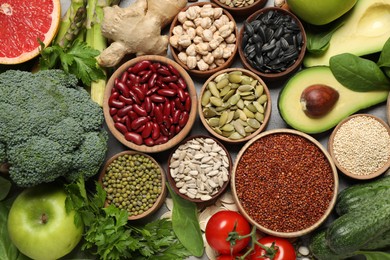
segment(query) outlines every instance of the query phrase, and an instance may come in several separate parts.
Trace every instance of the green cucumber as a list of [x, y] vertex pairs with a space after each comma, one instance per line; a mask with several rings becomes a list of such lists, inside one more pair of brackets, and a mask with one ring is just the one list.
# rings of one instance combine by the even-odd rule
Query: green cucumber
[[340, 215], [345, 214], [350, 211], [359, 208], [363, 204], [369, 204], [377, 200], [382, 200], [382, 199], [390, 196], [390, 176], [386, 176], [379, 179], [367, 183], [354, 185], [347, 188], [343, 190], [338, 194], [337, 201], [335, 207], [336, 212]]
[[388, 248], [390, 247], [390, 229], [388, 230], [380, 235], [380, 236], [370, 241], [365, 245], [362, 248], [362, 250], [376, 250]]
[[351, 211], [348, 213], [337, 218], [328, 228], [326, 234], [326, 239], [331, 250], [338, 254], [344, 253], [349, 254], [362, 248], [369, 242], [377, 237], [381, 236], [381, 234], [387, 231], [390, 226], [390, 198], [385, 198], [379, 203], [375, 203], [370, 206], [364, 207], [360, 210]]
[[322, 230], [317, 233], [312, 237], [309, 245], [310, 251], [318, 260], [337, 260], [346, 258], [351, 256], [354, 254], [337, 254], [331, 250], [327, 244], [327, 242], [325, 236], [325, 230]]

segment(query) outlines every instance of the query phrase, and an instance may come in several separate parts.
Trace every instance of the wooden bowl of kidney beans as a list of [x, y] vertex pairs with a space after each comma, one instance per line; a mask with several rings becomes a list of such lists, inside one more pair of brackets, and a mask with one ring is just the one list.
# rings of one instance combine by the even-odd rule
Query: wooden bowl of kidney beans
[[240, 212], [254, 225], [262, 232], [274, 236], [290, 238], [296, 238], [307, 234], [318, 228], [330, 215], [335, 204], [339, 185], [337, 169], [329, 153], [316, 139], [309, 135], [293, 129], [274, 129], [261, 133], [246, 143], [238, 153], [232, 170], [231, 183], [231, 189], [233, 197]]
[[293, 14], [287, 10], [276, 7], [269, 7], [258, 10], [248, 17], [244, 22], [238, 36], [238, 49], [239, 55], [244, 67], [254, 72], [266, 81], [283, 80], [300, 68], [306, 51], [306, 34], [303, 26], [299, 19]]
[[106, 122], [109, 129], [116, 139], [126, 146], [134, 150], [147, 153], [152, 153], [164, 151], [174, 146], [186, 137], [193, 125], [197, 114], [197, 95], [193, 81], [186, 71], [174, 61], [166, 57], [155, 55], [147, 55], [138, 57], [128, 61], [119, 67], [112, 75], [107, 84], [104, 97], [103, 109]]

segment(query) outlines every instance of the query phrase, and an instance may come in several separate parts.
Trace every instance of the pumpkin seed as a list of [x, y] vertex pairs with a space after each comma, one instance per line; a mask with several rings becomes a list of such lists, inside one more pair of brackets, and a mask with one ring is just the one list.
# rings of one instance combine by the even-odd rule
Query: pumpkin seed
[[258, 120], [251, 118], [247, 120], [248, 126], [253, 127], [251, 128], [257, 129], [261, 126]]
[[260, 122], [262, 123], [264, 120], [264, 114], [259, 113], [255, 113], [255, 119]]
[[219, 91], [217, 87], [215, 82], [212, 81], [208, 83], [208, 88], [213, 96], [219, 98], [220, 96]]
[[223, 102], [220, 98], [213, 96], [211, 97], [210, 98], [210, 103], [215, 106], [219, 107], [223, 105]]
[[239, 101], [240, 100], [241, 100], [240, 94], [237, 93], [235, 94], [229, 99], [229, 103], [232, 105], [236, 105]]
[[219, 127], [220, 127], [224, 126], [227, 122], [228, 118], [228, 111], [224, 110], [226, 111], [223, 111], [219, 119], [219, 125], [218, 123]]
[[245, 136], [243, 136], [237, 132], [235, 132], [231, 134], [228, 138], [234, 140], [238, 140], [243, 138]]
[[236, 91], [233, 89], [230, 90], [230, 91], [223, 96], [222, 101], [226, 102], [234, 95]]
[[[264, 108], [261, 104], [257, 102], [253, 102], [253, 106], [255, 107], [257, 111], [257, 112], [262, 113], [264, 113]], [[256, 112], [256, 111], [252, 111], [252, 112]]]
[[208, 107], [203, 109], [203, 113], [206, 118], [214, 117], [214, 116], [218, 115], [217, 111], [213, 108], [212, 107]]
[[217, 89], [222, 89], [228, 85], [230, 83], [228, 78], [225, 78], [221, 80], [216, 84]]
[[244, 106], [243, 111], [248, 118], [255, 118], [255, 114], [252, 112], [246, 107], [245, 108]]
[[252, 89], [253, 91], [253, 86], [252, 86], [248, 84], [244, 85], [242, 85], [238, 87], [238, 91], [243, 92], [247, 92], [251, 93]]
[[240, 83], [242, 80], [242, 78], [241, 74], [230, 73], [228, 77], [229, 82], [234, 83]]
[[219, 125], [219, 121], [220, 121], [218, 117], [212, 117], [214, 118], [210, 118], [208, 121], [208, 123], [211, 127], [215, 127]]
[[[253, 103], [248, 103], [250, 104], [245, 104], [247, 109], [253, 113], [259, 112], [261, 111], [258, 111], [256, 107], [255, 107]], [[243, 103], [248, 102], [250, 101], [246, 101]]]
[[258, 103], [263, 104], [268, 100], [267, 96], [268, 95], [264, 94], [260, 96], [257, 100]]
[[204, 92], [201, 99], [201, 104], [202, 106], [206, 106], [208, 103], [209, 105], [211, 94], [210, 90], [208, 90], [204, 91]]
[[224, 125], [220, 128], [220, 129], [225, 132], [230, 132], [234, 131], [235, 128], [234, 127], [232, 124], [226, 124]]
[[222, 89], [221, 90], [219, 94], [220, 94], [220, 97], [224, 97], [231, 89], [231, 87], [232, 86], [228, 85], [226, 86]]

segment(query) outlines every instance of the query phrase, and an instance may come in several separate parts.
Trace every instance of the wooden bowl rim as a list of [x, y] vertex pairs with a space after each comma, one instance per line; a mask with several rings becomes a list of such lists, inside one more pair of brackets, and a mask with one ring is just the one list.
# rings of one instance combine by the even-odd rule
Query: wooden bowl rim
[[232, 13], [233, 15], [233, 13], [237, 15], [245, 15], [252, 12], [254, 10], [256, 10], [263, 6], [267, 3], [267, 0], [257, 0], [251, 5], [243, 7], [231, 7], [227, 5], [222, 3], [218, 0], [211, 0], [211, 2], [216, 4]]
[[[103, 188], [103, 184], [102, 181], [106, 173], [106, 171], [108, 167], [113, 161], [119, 157], [127, 154], [132, 155], [136, 155], [136, 154], [144, 156], [150, 159], [159, 167], [161, 176], [161, 183], [162, 187], [161, 192], [159, 196], [154, 203], [153, 206], [144, 212], [138, 215], [130, 216], [129, 215], [128, 220], [136, 220], [141, 219], [150, 215], [157, 211], [162, 205], [164, 202], [167, 194], [166, 179], [165, 172], [162, 166], [151, 156], [147, 154], [137, 151], [127, 150], [118, 153], [112, 156], [105, 164], [98, 177], [98, 181], [102, 186]], [[104, 206], [108, 206], [107, 200]]]
[[242, 26], [238, 34], [237, 40], [238, 42], [238, 51], [240, 59], [244, 67], [252, 71], [261, 77], [265, 80], [272, 81], [286, 78], [289, 75], [298, 70], [302, 63], [306, 52], [307, 38], [305, 30], [300, 20], [291, 12], [283, 8], [277, 7], [266, 7], [260, 9], [249, 16], [244, 22], [250, 22], [256, 18], [259, 14], [270, 11], [278, 11], [291, 16], [294, 19], [301, 30], [303, 39], [303, 43], [302, 48], [298, 57], [295, 63], [282, 72], [274, 73], [266, 73], [259, 71], [250, 65], [245, 56], [243, 52], [242, 44], [242, 40], [244, 31], [244, 26]]
[[[197, 135], [193, 135], [186, 138], [177, 145], [171, 152], [167, 161], [167, 179], [173, 191], [182, 198], [184, 199], [198, 204], [207, 205], [211, 202], [215, 201], [218, 197], [224, 193], [228, 187], [230, 183], [232, 172], [233, 165], [233, 161], [231, 157], [231, 155], [225, 146], [216, 138], [215, 137], [201, 134]], [[172, 156], [178, 148], [181, 145], [186, 143], [191, 140], [197, 138], [205, 138], [203, 139], [209, 138], [213, 140], [225, 151], [229, 161], [229, 165], [228, 172], [229, 173], [228, 178], [229, 178], [219, 190], [216, 194], [213, 195], [211, 199], [205, 201], [200, 199], [193, 199], [179, 192], [179, 190], [176, 186], [176, 183], [172, 177], [170, 173], [170, 163]]]
[[[246, 142], [254, 137], [258, 134], [265, 130], [268, 125], [271, 115], [272, 104], [271, 95], [268, 87], [261, 77], [253, 72], [247, 69], [241, 68], [228, 68], [217, 72], [208, 78], [201, 88], [198, 101], [198, 105], [199, 117], [203, 125], [209, 133], [218, 139], [224, 142], [234, 144]], [[209, 82], [216, 78], [220, 74], [232, 72], [233, 71], [241, 71], [245, 75], [251, 76], [253, 78], [259, 81], [263, 86], [268, 99], [266, 109], [264, 115], [264, 121], [261, 125], [260, 128], [251, 134], [241, 139], [237, 140], [233, 140], [223, 136], [214, 131], [207, 123], [202, 111], [203, 107], [201, 103], [201, 99], [204, 93]]]
[[387, 122], [390, 126], [390, 93], [389, 93], [386, 106], [386, 112]]
[[367, 180], [375, 178], [379, 176], [388, 170], [390, 166], [390, 156], [387, 162], [380, 168], [376, 171], [372, 173], [365, 175], [360, 175], [354, 174], [349, 171], [342, 166], [336, 159], [335, 157], [333, 148], [334, 138], [337, 132], [343, 124], [347, 122], [351, 119], [357, 117], [369, 117], [376, 120], [376, 121], [380, 123], [387, 129], [389, 135], [390, 137], [390, 127], [385, 121], [378, 117], [374, 115], [365, 113], [359, 113], [361, 114], [356, 114], [349, 116], [338, 123], [334, 129], [333, 130], [328, 140], [328, 150], [337, 168], [345, 175], [353, 179], [360, 180]]
[[[124, 63], [117, 69], [115, 71], [108, 80], [104, 94], [103, 103], [103, 111], [106, 123], [110, 131], [118, 141], [129, 148], [140, 152], [151, 153], [155, 153], [167, 150], [173, 147], [187, 136], [191, 130], [197, 115], [197, 92], [193, 80], [185, 70], [177, 63], [173, 60], [164, 56], [154, 55], [146, 55], [134, 58]], [[151, 146], [144, 145], [137, 145], [134, 143], [127, 141], [124, 137], [124, 135], [115, 128], [113, 119], [109, 111], [108, 101], [111, 94], [111, 89], [113, 88], [115, 79], [119, 77], [127, 68], [143, 60], [154, 61], [171, 65], [178, 70], [183, 79], [185, 80], [189, 94], [191, 98], [191, 108], [187, 124], [182, 128], [180, 132], [173, 137], [167, 142], [163, 144]]]
[[[228, 68], [233, 62], [236, 55], [238, 51], [238, 35], [239, 33], [237, 24], [233, 16], [226, 10], [222, 7], [223, 14], [225, 14], [234, 24], [235, 29], [234, 31], [236, 38], [235, 47], [233, 52], [231, 56], [226, 60], [224, 64], [213, 69], [203, 71], [196, 69], [189, 69], [187, 65], [182, 62], [178, 57], [178, 52], [169, 42], [169, 48], [172, 56], [174, 60], [190, 74], [194, 76], [203, 77], [207, 77], [213, 74], [222, 69]], [[198, 2], [189, 5], [183, 8], [180, 12], [186, 11], [189, 7], [196, 6], [210, 5], [214, 8], [222, 8], [214, 3], [210, 2]], [[176, 15], [173, 20], [170, 27], [169, 32], [169, 39], [172, 35], [172, 32], [174, 27], [178, 24], [178, 15]]]
[[[318, 228], [328, 217], [332, 211], [334, 207], [336, 202], [339, 185], [338, 174], [337, 169], [331, 157], [326, 149], [313, 137], [305, 133], [292, 129], [282, 129], [275, 129], [266, 131], [261, 133], [245, 144], [238, 153], [233, 167], [231, 179], [231, 191], [236, 204], [239, 210], [247, 219], [251, 224], [256, 226], [259, 230], [267, 234], [279, 237], [290, 238], [294, 238], [302, 236], [307, 234]], [[320, 219], [311, 226], [299, 231], [291, 232], [279, 232], [271, 230], [260, 225], [250, 217], [242, 206], [237, 196], [235, 185], [235, 174], [239, 163], [243, 155], [247, 149], [249, 147], [256, 141], [259, 139], [272, 134], [288, 134], [300, 136], [304, 138], [309, 141], [321, 150], [321, 151], [325, 156], [332, 170], [334, 183], [333, 190], [333, 195], [331, 200], [326, 210]]]

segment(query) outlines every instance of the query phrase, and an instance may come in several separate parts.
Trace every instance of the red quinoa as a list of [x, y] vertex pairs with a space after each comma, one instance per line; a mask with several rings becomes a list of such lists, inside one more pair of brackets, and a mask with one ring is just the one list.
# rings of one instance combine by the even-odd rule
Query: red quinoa
[[331, 165], [321, 150], [314, 144], [305, 138], [295, 134], [278, 133], [267, 135], [255, 141], [243, 154], [237, 166], [235, 177], [237, 195], [242, 206], [253, 220], [264, 227], [276, 232], [296, 232], [309, 227], [319, 220], [328, 208], [333, 196], [334, 183]]

